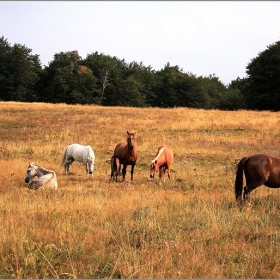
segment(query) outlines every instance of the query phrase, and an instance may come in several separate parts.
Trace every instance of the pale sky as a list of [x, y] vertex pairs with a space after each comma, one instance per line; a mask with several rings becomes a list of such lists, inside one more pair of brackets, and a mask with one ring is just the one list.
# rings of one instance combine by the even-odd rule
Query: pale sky
[[55, 53], [77, 50], [80, 56], [85, 59], [87, 55], [97, 52], [123, 59], [128, 63], [135, 61], [156, 70], [160, 70], [169, 62], [171, 66], [177, 65], [185, 72], [190, 72], [198, 76], [207, 76], [214, 74], [226, 85], [238, 77], [246, 77], [246, 67], [252, 58], [256, 57], [270, 45], [280, 40], [280, 1], [274, 1], [0, 1], [0, 36], [4, 36], [11, 45], [18, 43], [32, 49], [32, 54], [38, 54], [43, 65], [47, 65], [53, 58]]

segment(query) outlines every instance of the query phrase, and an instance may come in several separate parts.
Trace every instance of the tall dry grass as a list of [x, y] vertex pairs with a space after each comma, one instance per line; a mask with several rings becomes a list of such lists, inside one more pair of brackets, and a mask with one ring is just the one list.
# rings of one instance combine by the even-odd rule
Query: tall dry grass
[[[250, 209], [235, 204], [233, 187], [237, 160], [244, 156], [260, 152], [280, 157], [279, 125], [280, 113], [244, 111], [232, 112], [181, 108], [171, 109], [150, 108], [146, 109], [71, 105], [59, 104], [0, 102], [0, 226], [0, 278], [280, 278], [279, 252], [280, 248], [279, 232], [280, 222], [279, 214], [280, 208], [279, 190], [260, 187], [252, 193], [252, 205]], [[139, 154], [133, 182], [110, 182], [110, 167], [105, 161], [110, 158], [117, 143], [125, 141], [127, 130], [136, 133]], [[59, 165], [63, 148], [74, 142], [85, 145], [90, 144], [96, 155], [95, 177], [86, 176], [82, 163], [74, 162], [70, 174], [65, 176]], [[149, 164], [160, 144], [168, 144], [173, 148], [175, 156], [173, 167], [176, 171], [171, 180], [164, 183], [149, 178]], [[25, 188], [24, 177], [29, 160], [56, 172], [59, 186], [57, 191], [38, 190], [32, 191]]]

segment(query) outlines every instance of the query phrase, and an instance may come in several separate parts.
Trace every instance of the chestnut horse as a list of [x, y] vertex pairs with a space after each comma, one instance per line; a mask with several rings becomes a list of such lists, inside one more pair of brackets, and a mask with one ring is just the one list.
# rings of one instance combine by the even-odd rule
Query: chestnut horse
[[235, 196], [237, 201], [242, 200], [243, 180], [243, 171], [244, 171], [246, 182], [246, 186], [244, 187], [244, 191], [243, 198], [246, 202], [250, 203], [250, 192], [260, 186], [264, 185], [270, 188], [280, 188], [280, 159], [262, 154], [257, 154], [245, 157], [240, 160], [237, 166], [237, 169], [235, 183]]
[[165, 173], [167, 169], [168, 171], [168, 177], [170, 180], [171, 176], [171, 168], [170, 170], [171, 164], [172, 164], [174, 159], [174, 155], [171, 147], [166, 145], [163, 145], [158, 148], [157, 154], [154, 160], [152, 160], [152, 162], [150, 166], [150, 177], [154, 179], [155, 173], [159, 171], [159, 178], [161, 179], [163, 176], [163, 181], [165, 181]]
[[121, 165], [123, 165], [122, 171], [123, 181], [125, 181], [126, 169], [128, 165], [131, 165], [131, 182], [133, 179], [134, 168], [138, 157], [138, 153], [137, 149], [135, 145], [135, 133], [129, 133], [127, 130], [127, 143], [119, 143], [115, 148], [113, 158], [114, 156], [114, 161], [111, 166], [116, 166], [116, 180], [117, 182], [117, 177], [120, 173]]

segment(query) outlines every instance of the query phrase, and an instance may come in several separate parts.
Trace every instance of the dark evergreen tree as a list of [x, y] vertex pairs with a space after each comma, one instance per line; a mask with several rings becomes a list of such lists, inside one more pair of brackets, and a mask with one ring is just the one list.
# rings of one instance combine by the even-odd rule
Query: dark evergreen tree
[[40, 61], [38, 55], [32, 55], [32, 50], [24, 45], [16, 44], [13, 46], [10, 45], [7, 40], [2, 36], [0, 39], [0, 99], [7, 101], [37, 101], [36, 85], [39, 79], [39, 75], [42, 70]]
[[[138, 94], [133, 106], [142, 107], [147, 107], [151, 106], [154, 101], [156, 97], [154, 90], [155, 86], [155, 72], [149, 65], [148, 67], [144, 66], [142, 62], [139, 65], [137, 62], [133, 62], [128, 65], [127, 74], [128, 78], [126, 79], [129, 81], [133, 81], [134, 84], [137, 88]], [[127, 91], [127, 94], [130, 95], [130, 91]]]
[[112, 57], [108, 55], [100, 54], [97, 52], [90, 54], [86, 56], [86, 59], [81, 62], [92, 70], [93, 74], [97, 79], [97, 94], [99, 98], [102, 105], [113, 105], [111, 104], [120, 98], [117, 97], [121, 83], [126, 79], [126, 72], [127, 66], [124, 60], [121, 60], [116, 57]]
[[255, 58], [253, 58], [247, 66], [248, 81], [244, 86], [241, 91], [245, 96], [247, 105], [249, 109], [265, 110], [280, 111], [280, 41], [275, 43], [268, 46], [267, 49], [259, 53], [259, 55]]
[[97, 91], [96, 87], [97, 80], [90, 69], [84, 65], [80, 65], [81, 58], [76, 50], [71, 52], [59, 53], [54, 55], [54, 60], [44, 70], [41, 76], [42, 88], [39, 100], [42, 101], [57, 103], [63, 102], [69, 104], [74, 104], [78, 103], [83, 104], [99, 103], [99, 99], [97, 97]]
[[208, 101], [208, 97], [203, 91], [196, 78], [192, 74], [184, 73], [180, 70], [178, 66], [171, 66], [168, 62], [164, 68], [156, 73], [156, 85], [155, 94], [157, 97], [157, 101], [152, 105], [160, 107], [173, 107], [180, 106], [185, 107], [202, 108], [207, 106]]
[[209, 98], [207, 108], [212, 109], [219, 109], [220, 107], [220, 103], [223, 96], [227, 89], [226, 88], [224, 84], [213, 74], [214, 75], [210, 75], [207, 77], [199, 77], [198, 80], [204, 91], [208, 97]]

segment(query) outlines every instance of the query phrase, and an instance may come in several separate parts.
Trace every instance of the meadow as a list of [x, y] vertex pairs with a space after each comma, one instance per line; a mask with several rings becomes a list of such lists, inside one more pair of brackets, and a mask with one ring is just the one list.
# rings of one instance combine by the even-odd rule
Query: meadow
[[[198, 278], [280, 278], [280, 190], [261, 186], [251, 193], [251, 207], [235, 203], [234, 182], [237, 163], [242, 157], [257, 153], [264, 153], [280, 158], [280, 112], [256, 111], [226, 111], [180, 108], [161, 109], [157, 108], [127, 108], [38, 103], [0, 102], [0, 278]], [[135, 133], [139, 156], [134, 173], [134, 181], [130, 181], [130, 166], [126, 182], [110, 182], [110, 165], [106, 162], [111, 156], [117, 143], [126, 141], [126, 131]], [[63, 149], [73, 143], [92, 146], [96, 156], [94, 177], [87, 176], [84, 166], [74, 161], [70, 174], [65, 176], [63, 168], [59, 166]], [[27, 189], [24, 180], [27, 167], [30, 161], [56, 172], [59, 186], [57, 191]], [[160, 144], [170, 145], [174, 152], [173, 174], [170, 181], [160, 182], [157, 175], [153, 180], [149, 176], [149, 166]]]

